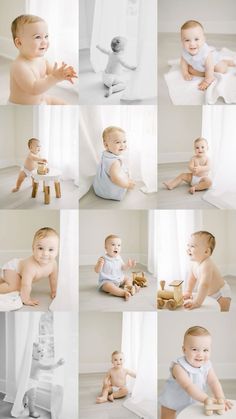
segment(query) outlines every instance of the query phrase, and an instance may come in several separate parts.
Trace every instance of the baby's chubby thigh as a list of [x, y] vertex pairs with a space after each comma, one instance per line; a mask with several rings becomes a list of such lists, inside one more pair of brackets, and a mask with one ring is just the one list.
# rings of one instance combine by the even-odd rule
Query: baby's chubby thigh
[[19, 291], [21, 287], [21, 278], [19, 274], [15, 271], [10, 269], [7, 269], [3, 271], [3, 279], [6, 284], [8, 284], [9, 289], [8, 292], [13, 291]]

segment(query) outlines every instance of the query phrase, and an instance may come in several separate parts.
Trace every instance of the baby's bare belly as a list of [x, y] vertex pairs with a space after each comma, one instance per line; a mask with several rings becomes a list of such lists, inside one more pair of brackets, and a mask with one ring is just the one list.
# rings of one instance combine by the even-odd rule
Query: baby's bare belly
[[46, 98], [45, 94], [37, 95], [31, 95], [27, 93], [20, 89], [18, 85], [13, 81], [12, 80], [11, 86], [11, 90], [9, 100], [9, 102], [14, 104], [33, 105], [46, 104]]

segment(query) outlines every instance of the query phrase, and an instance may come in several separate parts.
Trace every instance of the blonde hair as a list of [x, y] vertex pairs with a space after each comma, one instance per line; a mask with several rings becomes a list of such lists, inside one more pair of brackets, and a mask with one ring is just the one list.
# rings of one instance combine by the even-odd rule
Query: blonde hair
[[107, 241], [111, 239], [120, 239], [120, 237], [116, 235], [112, 234], [108, 236], [105, 238], [105, 246], [106, 248]]
[[39, 140], [35, 138], [32, 138], [28, 140], [28, 148], [30, 149], [31, 146], [34, 141], [40, 142], [39, 141]]
[[123, 354], [123, 352], [116, 350], [112, 353], [111, 358], [113, 359], [114, 356], [119, 354]]
[[114, 126], [110, 126], [106, 128], [105, 128], [102, 134], [103, 142], [104, 143], [107, 139], [110, 134], [114, 132], [118, 132], [117, 131], [125, 134], [125, 132], [122, 128]]
[[46, 22], [40, 17], [35, 15], [27, 14], [23, 14], [25, 15], [21, 15], [14, 19], [11, 25], [11, 30], [14, 43], [15, 43], [15, 39], [18, 35], [19, 34], [19, 30], [23, 25], [33, 23], [42, 22]]
[[209, 232], [207, 231], [198, 231], [194, 233], [193, 232], [192, 236], [203, 237], [205, 237], [207, 241], [207, 243], [211, 251], [211, 255], [213, 253], [216, 243], [215, 237]]
[[197, 138], [194, 142], [194, 147], [198, 142], [203, 141], [207, 144], [208, 147], [208, 142], [205, 138], [201, 137]]
[[181, 33], [184, 30], [196, 27], [200, 26], [203, 31], [204, 31], [204, 29], [201, 23], [195, 20], [188, 20], [190, 21], [186, 21], [181, 27]]
[[59, 239], [59, 236], [57, 232], [53, 228], [47, 227], [43, 227], [45, 228], [42, 228], [37, 231], [36, 232], [33, 239], [33, 244], [32, 244], [34, 247], [35, 242], [46, 237], [54, 235], [55, 236]]
[[194, 326], [192, 327], [191, 327], [185, 332], [184, 337], [184, 343], [186, 339], [187, 337], [188, 336], [211, 336], [209, 332], [206, 328], [199, 326]]

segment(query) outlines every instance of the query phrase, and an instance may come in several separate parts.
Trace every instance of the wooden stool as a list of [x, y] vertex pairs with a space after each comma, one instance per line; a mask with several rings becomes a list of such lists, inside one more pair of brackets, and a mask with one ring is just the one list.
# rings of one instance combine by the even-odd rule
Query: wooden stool
[[40, 181], [43, 181], [44, 200], [44, 204], [50, 204], [50, 185], [53, 181], [54, 183], [56, 198], [61, 198], [60, 178], [62, 173], [57, 169], [50, 168], [48, 173], [44, 175], [40, 175], [36, 173], [32, 175], [33, 182], [32, 189], [32, 198], [36, 198], [39, 184]]

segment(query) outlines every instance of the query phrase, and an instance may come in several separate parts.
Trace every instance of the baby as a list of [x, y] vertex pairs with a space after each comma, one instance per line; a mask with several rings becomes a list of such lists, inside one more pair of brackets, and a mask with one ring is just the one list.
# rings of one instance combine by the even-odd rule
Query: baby
[[[220, 306], [221, 311], [229, 311], [231, 300], [231, 291], [229, 286], [225, 280], [222, 277], [218, 269], [215, 265], [211, 258], [211, 256], [215, 247], [215, 237], [210, 233], [206, 231], [199, 231], [192, 234], [188, 246], [187, 252], [192, 262], [191, 271], [187, 283], [187, 289], [184, 295], [185, 302], [184, 306], [189, 309], [199, 308], [207, 296], [209, 296], [217, 300]], [[197, 282], [197, 292], [195, 298], [191, 296]]]
[[47, 61], [44, 56], [49, 46], [48, 31], [47, 23], [40, 17], [32, 15], [20, 15], [12, 23], [11, 28], [14, 43], [19, 52], [18, 57], [13, 62], [10, 74], [10, 92], [9, 103], [28, 105], [37, 105], [41, 104], [58, 105], [67, 104], [62, 100], [44, 94], [52, 87], [63, 80], [67, 80], [73, 84], [73, 78], [77, 77], [73, 67], [63, 63], [59, 66], [56, 62], [52, 67]]
[[111, 44], [111, 51], [101, 47], [101, 46], [97, 45], [96, 48], [103, 53], [108, 55], [108, 61], [105, 70], [103, 74], [103, 82], [106, 87], [108, 87], [108, 91], [106, 92], [105, 97], [108, 97], [114, 93], [124, 90], [126, 88], [126, 84], [123, 75], [122, 77], [123, 67], [130, 70], [134, 70], [137, 68], [128, 64], [124, 61], [123, 56], [127, 41], [124, 37], [117, 36], [112, 39]]
[[134, 188], [135, 183], [129, 176], [128, 170], [122, 160], [122, 154], [127, 150], [127, 142], [124, 130], [118, 127], [110, 126], [105, 129], [102, 134], [105, 151], [103, 151], [102, 155], [93, 184], [93, 187], [96, 195], [105, 199], [111, 199], [121, 201], [124, 197], [127, 191]]
[[161, 419], [175, 419], [178, 414], [184, 409], [195, 402], [199, 402], [204, 403], [209, 396], [206, 392], [206, 387], [209, 386], [215, 399], [221, 399], [225, 406], [225, 410], [231, 409], [232, 405], [230, 401], [226, 400], [220, 383], [214, 371], [210, 360], [212, 339], [208, 330], [203, 327], [197, 326], [193, 326], [186, 331], [184, 335], [183, 346], [183, 356], [178, 358], [170, 364], [170, 376], [160, 396], [159, 401], [161, 405]]
[[35, 138], [31, 138], [28, 142], [29, 153], [28, 154], [25, 160], [24, 164], [19, 173], [16, 184], [16, 187], [12, 189], [12, 192], [15, 192], [19, 190], [22, 184], [26, 177], [31, 177], [33, 173], [37, 167], [37, 163], [40, 162], [47, 163], [47, 160], [40, 157], [39, 156], [40, 148], [41, 148], [39, 140]]
[[197, 191], [205, 190], [211, 187], [212, 182], [209, 176], [210, 168], [210, 161], [207, 155], [208, 147], [208, 143], [206, 139], [200, 137], [194, 141], [194, 147], [195, 155], [191, 159], [188, 166], [190, 173], [182, 173], [175, 178], [163, 183], [170, 190], [171, 190], [178, 186], [183, 182], [189, 183], [191, 186], [189, 190], [190, 193], [193, 194]]
[[193, 76], [197, 76], [204, 77], [203, 81], [199, 85], [199, 90], [206, 90], [213, 81], [214, 79], [214, 72], [222, 73], [226, 73], [229, 66], [235, 66], [234, 60], [224, 59], [221, 53], [208, 45], [205, 41], [204, 27], [200, 23], [194, 20], [191, 20], [184, 23], [181, 28], [181, 39], [183, 47], [183, 50], [181, 58], [181, 71], [185, 80], [192, 80]]
[[126, 383], [126, 379], [127, 375], [136, 378], [136, 372], [123, 368], [124, 358], [124, 353], [117, 351], [112, 352], [112, 359], [111, 359], [113, 366], [107, 373], [104, 379], [103, 383], [102, 392], [101, 396], [96, 398], [96, 403], [103, 403], [109, 401], [113, 402], [115, 398], [116, 399], [125, 397], [128, 393], [128, 391]]
[[36, 390], [37, 390], [40, 373], [43, 370], [53, 370], [64, 364], [64, 359], [59, 359], [57, 363], [53, 364], [44, 364], [40, 362], [44, 356], [44, 350], [43, 346], [37, 343], [33, 343], [32, 361], [30, 375], [27, 386], [27, 389], [23, 399], [23, 404], [24, 408], [29, 407], [29, 417], [35, 418], [39, 418], [40, 414], [35, 410]]
[[31, 298], [32, 283], [49, 276], [49, 280], [51, 292], [51, 298], [55, 298], [57, 289], [57, 265], [56, 258], [58, 253], [59, 243], [59, 238], [57, 233], [53, 228], [45, 227], [39, 230], [35, 233], [32, 246], [33, 255], [25, 259], [13, 259], [9, 261], [2, 266], [3, 277], [0, 280], [0, 295], [14, 291], [19, 291], [23, 304], [31, 306], [39, 305], [38, 301]]
[[[136, 285], [134, 287], [132, 281], [129, 277], [125, 276], [124, 272], [130, 268], [134, 268], [136, 264], [136, 260], [129, 259], [125, 265], [120, 255], [121, 249], [121, 240], [119, 236], [115, 235], [108, 235], [105, 240], [105, 246], [106, 254], [99, 258], [94, 268], [95, 272], [99, 274], [99, 282], [98, 280], [99, 289], [105, 292], [115, 296], [122, 297], [127, 301], [134, 293], [139, 291], [140, 287]], [[121, 288], [123, 286], [127, 286], [129, 290]]]

